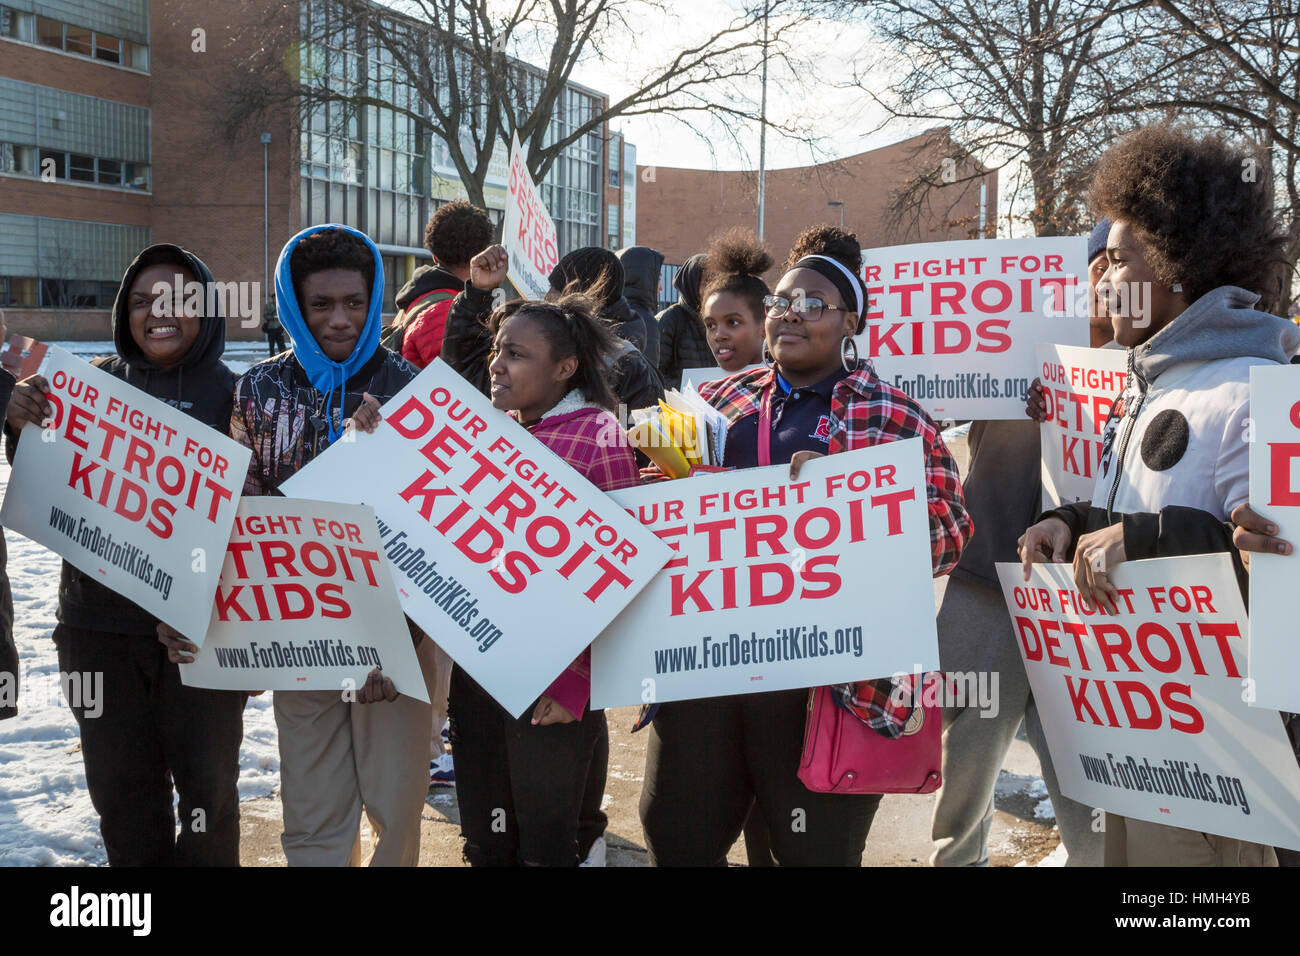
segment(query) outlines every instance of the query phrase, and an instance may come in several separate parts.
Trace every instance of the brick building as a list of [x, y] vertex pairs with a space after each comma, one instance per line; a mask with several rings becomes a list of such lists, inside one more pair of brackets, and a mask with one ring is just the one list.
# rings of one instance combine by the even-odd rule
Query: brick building
[[[213, 4], [170, 0], [0, 0], [0, 306], [11, 330], [46, 339], [107, 339], [113, 294], [131, 255], [151, 242], [176, 242], [200, 255], [222, 282], [262, 283], [284, 241], [306, 224], [336, 220], [364, 229], [384, 253], [388, 311], [395, 292], [428, 254], [422, 245], [424, 224], [438, 204], [465, 196], [442, 143], [393, 110], [372, 107], [343, 132], [323, 108], [300, 119], [292, 109], [263, 126], [271, 141], [263, 145], [256, 129], [229, 136], [221, 129], [213, 96], [238, 60], [237, 27], [253, 14], [299, 18], [299, 5], [263, 0]], [[572, 144], [540, 185], [558, 228], [562, 252], [580, 245], [621, 245], [627, 228], [621, 213], [638, 182], [633, 168], [623, 169], [626, 144], [606, 128]], [[402, 98], [402, 78], [389, 61], [360, 49], [325, 49], [319, 66], [329, 71], [341, 62]], [[559, 128], [605, 105], [604, 94], [570, 83], [552, 122]], [[504, 206], [506, 159], [502, 148], [484, 185], [489, 212], [499, 219]], [[230, 320], [231, 338], [260, 337], [260, 308], [252, 320]], [[328, 2], [303, 5], [304, 23]], [[264, 213], [270, 253], [264, 256]]]
[[[997, 174], [961, 157], [943, 131], [931, 131], [894, 144], [821, 165], [768, 170], [765, 179], [764, 237], [777, 261], [773, 274], [777, 274], [799, 231], [819, 223], [841, 224], [856, 235], [864, 247], [975, 237], [990, 229], [996, 218]], [[637, 202], [636, 237], [639, 244], [653, 247], [666, 255], [659, 296], [665, 304], [676, 299], [670, 283], [678, 267], [692, 254], [704, 251], [710, 236], [731, 226], [757, 227], [757, 172], [750, 170], [704, 170], [640, 165]], [[891, 211], [908, 184], [921, 170], [940, 169], [940, 179], [950, 183], [916, 195], [901, 215]], [[943, 160], [953, 157], [945, 176]]]

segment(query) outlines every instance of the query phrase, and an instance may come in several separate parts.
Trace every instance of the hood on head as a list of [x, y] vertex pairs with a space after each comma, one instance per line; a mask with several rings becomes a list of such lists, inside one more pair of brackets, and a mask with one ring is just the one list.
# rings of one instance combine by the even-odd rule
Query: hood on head
[[1285, 364], [1300, 346], [1300, 329], [1293, 322], [1252, 308], [1261, 298], [1258, 294], [1233, 286], [1223, 286], [1213, 289], [1195, 301], [1169, 324], [1144, 343], [1130, 350], [1134, 368], [1145, 381], [1151, 382], [1167, 369], [1183, 363], [1242, 357], [1258, 358]]
[[[342, 393], [345, 383], [379, 350], [384, 290], [384, 275], [380, 250], [369, 237], [350, 226], [339, 224], [323, 224], [302, 230], [287, 242], [280, 253], [275, 269], [275, 288], [279, 319], [291, 340], [295, 357], [315, 388], [329, 396], [335, 391]], [[330, 229], [337, 229], [360, 238], [371, 252], [374, 260], [374, 271], [366, 321], [351, 355], [344, 362], [336, 362], [326, 356], [305, 323], [293, 284], [290, 262], [295, 247], [307, 236]], [[327, 415], [331, 442], [338, 436], [332, 418]]]
[[[161, 243], [149, 246], [139, 253], [126, 270], [115, 298], [112, 317], [113, 339], [117, 353], [132, 366], [150, 370], [161, 368], [145, 357], [130, 331], [128, 299], [132, 285], [141, 271], [151, 266], [164, 264], [186, 268], [204, 288], [199, 334], [179, 366], [188, 368], [218, 360], [224, 351], [226, 328], [222, 298], [214, 287], [215, 279], [206, 264], [196, 256], [175, 244]], [[182, 300], [187, 299], [182, 288]]]
[[449, 272], [435, 265], [427, 264], [417, 267], [411, 278], [398, 292], [395, 297], [395, 303], [398, 309], [404, 309], [419, 297], [429, 292], [440, 289], [452, 289], [461, 290], [465, 283]]
[[653, 312], [657, 307], [660, 268], [664, 260], [664, 256], [656, 250], [642, 246], [634, 246], [620, 250], [617, 255], [624, 269], [624, 295], [630, 302], [648, 308]]
[[614, 253], [599, 247], [584, 247], [573, 251], [562, 257], [549, 275], [550, 287], [557, 292], [561, 292], [572, 283], [582, 290], [592, 290], [604, 278], [609, 279], [597, 304], [602, 307], [609, 305], [622, 297], [625, 278], [622, 264]]
[[701, 307], [701, 289], [703, 278], [703, 267], [706, 260], [705, 254], [695, 254], [686, 260], [675, 276], [673, 283], [679, 294], [679, 301], [695, 313], [699, 314]]

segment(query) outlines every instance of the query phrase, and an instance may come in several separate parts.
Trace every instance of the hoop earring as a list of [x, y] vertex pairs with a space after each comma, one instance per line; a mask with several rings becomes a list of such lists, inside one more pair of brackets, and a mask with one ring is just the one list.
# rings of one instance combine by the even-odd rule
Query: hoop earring
[[[841, 357], [843, 366], [846, 372], [850, 372], [854, 371], [859, 361], [859, 354], [855, 339], [847, 334], [842, 341], [841, 346]], [[849, 354], [851, 350], [851, 360]]]
[[761, 352], [761, 359], [764, 366], [770, 369], [774, 367], [775, 362], [774, 357], [771, 353], [765, 338], [764, 339]]

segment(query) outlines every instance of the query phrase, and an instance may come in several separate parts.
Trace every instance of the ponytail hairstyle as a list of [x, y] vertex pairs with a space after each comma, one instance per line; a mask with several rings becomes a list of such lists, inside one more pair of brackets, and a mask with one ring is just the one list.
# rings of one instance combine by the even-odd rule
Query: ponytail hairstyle
[[[855, 235], [832, 225], [820, 225], [807, 228], [797, 237], [786, 261], [785, 268], [787, 272], [793, 270], [799, 261], [808, 256], [821, 256], [834, 260], [854, 275], [860, 289], [863, 285], [860, 278], [863, 263], [861, 247]], [[857, 333], [862, 333], [865, 327], [865, 316], [859, 315]], [[852, 309], [855, 303], [850, 296], [845, 304]]]
[[557, 362], [570, 357], [577, 358], [577, 367], [569, 382], [569, 389], [579, 389], [586, 400], [611, 411], [617, 406], [617, 399], [609, 379], [616, 358], [617, 342], [614, 334], [598, 315], [596, 304], [586, 296], [567, 293], [554, 302], [530, 300], [514, 300], [496, 309], [488, 319], [488, 328], [494, 337], [508, 318], [519, 315], [536, 322], [550, 347], [553, 359]]
[[701, 308], [709, 296], [720, 293], [732, 293], [740, 296], [751, 309], [759, 324], [763, 322], [765, 310], [763, 300], [771, 290], [761, 276], [772, 267], [774, 260], [766, 246], [752, 231], [739, 227], [735, 227], [713, 238], [709, 245], [704, 265], [705, 280], [701, 294]]

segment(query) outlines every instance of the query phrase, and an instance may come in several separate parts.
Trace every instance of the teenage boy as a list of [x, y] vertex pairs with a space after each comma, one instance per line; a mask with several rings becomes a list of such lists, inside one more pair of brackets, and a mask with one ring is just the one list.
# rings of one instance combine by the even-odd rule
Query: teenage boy
[[[101, 699], [92, 710], [70, 700], [79, 729], [88, 790], [97, 813], [110, 866], [238, 865], [239, 818], [237, 785], [245, 692], [190, 688], [181, 683], [178, 667], [158, 641], [165, 628], [153, 615], [64, 561], [59, 589], [58, 624], [53, 632], [61, 673], [103, 674]], [[229, 424], [235, 376], [220, 360], [225, 344], [225, 318], [220, 314], [189, 314], [187, 309], [154, 307], [159, 296], [180, 300], [173, 290], [195, 280], [211, 290], [213, 275], [199, 258], [175, 245], [148, 246], [126, 270], [114, 304], [112, 328], [116, 353], [91, 363], [223, 433]], [[5, 430], [10, 461], [24, 424], [40, 422], [52, 414], [46, 380], [33, 375], [17, 385], [8, 406]], [[179, 795], [180, 833], [176, 832], [173, 786]], [[219, 301], [220, 296], [204, 295], [203, 302]]]
[[469, 261], [492, 242], [493, 224], [484, 211], [463, 200], [441, 205], [432, 215], [425, 229], [424, 244], [433, 257], [433, 265], [417, 268], [410, 281], [398, 292], [395, 302], [401, 311], [395, 321], [392, 336], [384, 343], [420, 369], [426, 368], [440, 353], [448, 314], [453, 299], [463, 289], [470, 275]]
[[[347, 421], [370, 432], [379, 421], [378, 407], [416, 377], [416, 368], [379, 344], [384, 283], [380, 251], [366, 235], [342, 224], [310, 227], [289, 240], [279, 256], [275, 280], [278, 314], [293, 343], [291, 350], [254, 366], [236, 382], [230, 435], [253, 450], [244, 495], [278, 494], [281, 484], [342, 436]], [[430, 705], [394, 692], [391, 680], [374, 671], [355, 701], [338, 691], [275, 691], [274, 705], [280, 748], [284, 834], [281, 842], [290, 865], [360, 865], [360, 815], [364, 806], [376, 840], [370, 865], [416, 865], [419, 853], [421, 812], [428, 789], [426, 770], [432, 734]], [[432, 644], [412, 626], [417, 655], [427, 676], [432, 664]]]

